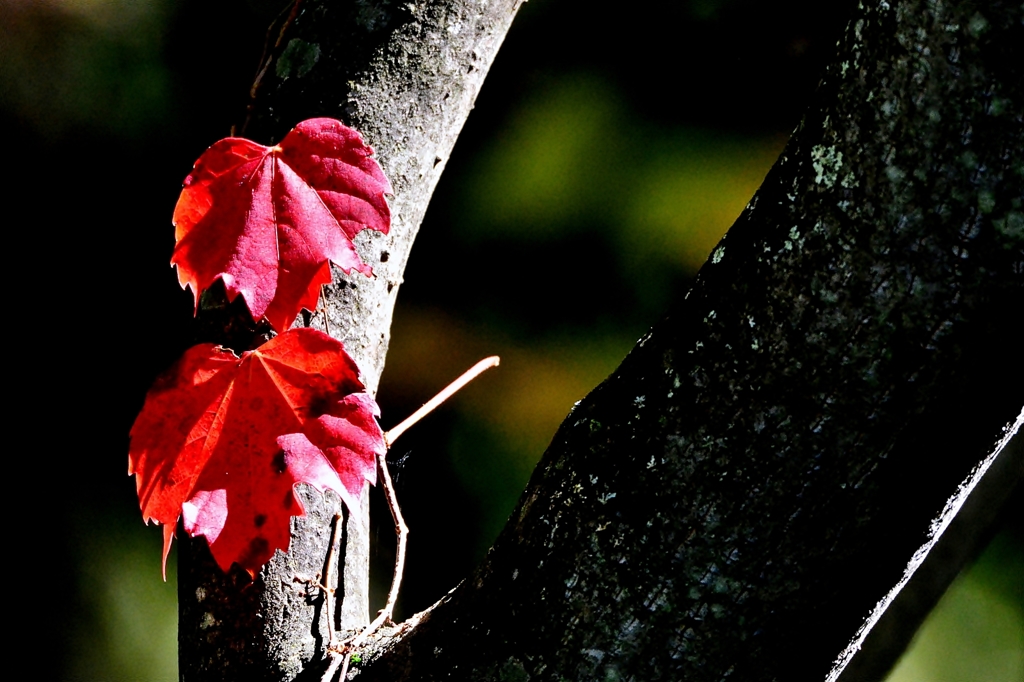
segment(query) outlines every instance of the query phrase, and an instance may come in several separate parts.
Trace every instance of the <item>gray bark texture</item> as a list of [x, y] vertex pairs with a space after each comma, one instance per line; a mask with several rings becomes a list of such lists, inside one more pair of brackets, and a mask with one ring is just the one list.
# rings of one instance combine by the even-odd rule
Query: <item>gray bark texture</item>
[[[430, 610], [372, 640], [350, 674], [366, 680], [721, 680], [824, 679], [875, 604], [897, 583], [935, 517], [1021, 409], [1023, 377], [1019, 326], [1024, 300], [1024, 9], [1019, 2], [894, 0], [858, 7], [802, 123], [753, 200], [708, 260], [686, 298], [641, 340], [616, 372], [575, 407], [558, 431], [503, 532], [479, 570]], [[368, 237], [364, 253], [376, 277], [340, 277], [332, 293], [331, 325], [357, 358], [373, 390], [383, 364], [391, 309], [416, 226], [516, 4], [448, 3], [303, 3], [255, 100], [248, 136], [266, 143], [310, 115], [334, 115], [362, 130], [395, 185], [393, 233]], [[234, 574], [221, 577], [195, 542], [180, 555], [181, 665], [183, 679], [292, 679], [324, 669], [324, 598], [293, 579], [315, 576], [325, 564], [331, 509], [296, 520], [289, 555], [278, 555], [251, 586]], [[356, 627], [366, 612], [357, 587], [361, 526], [348, 521], [345, 626]], [[1021, 479], [1020, 457], [1001, 475]], [[876, 664], [861, 679], [882, 674]]]

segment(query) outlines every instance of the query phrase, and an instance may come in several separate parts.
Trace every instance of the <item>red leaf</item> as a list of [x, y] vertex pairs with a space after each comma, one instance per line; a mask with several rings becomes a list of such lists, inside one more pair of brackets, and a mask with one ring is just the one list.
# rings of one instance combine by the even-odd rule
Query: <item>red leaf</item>
[[385, 452], [382, 432], [375, 419], [380, 411], [359, 380], [357, 367], [339, 342], [316, 330], [301, 328], [286, 332], [240, 357], [210, 343], [193, 347], [151, 389], [130, 433], [129, 474], [135, 474], [143, 517], [165, 525], [165, 562], [172, 532], [180, 516], [189, 535], [205, 535], [218, 564], [226, 571], [234, 561], [254, 575], [278, 548], [288, 550], [290, 516], [304, 513], [293, 486], [300, 482], [337, 492], [352, 512], [359, 513], [358, 501], [366, 481], [376, 482], [376, 456]]
[[384, 195], [391, 192], [391, 186], [358, 132], [333, 119], [318, 118], [301, 122], [275, 147], [266, 147], [242, 138], [225, 138], [205, 150], [186, 179], [173, 215], [177, 242], [171, 262], [178, 268], [179, 283], [192, 289], [198, 307], [199, 293], [221, 277], [231, 300], [241, 294], [256, 321], [265, 316], [275, 330], [287, 330], [303, 307], [313, 310], [319, 299], [320, 285], [332, 282], [328, 260], [350, 273], [354, 269], [370, 276], [371, 268], [362, 262], [351, 241], [357, 233], [366, 228], [388, 233], [391, 214]]

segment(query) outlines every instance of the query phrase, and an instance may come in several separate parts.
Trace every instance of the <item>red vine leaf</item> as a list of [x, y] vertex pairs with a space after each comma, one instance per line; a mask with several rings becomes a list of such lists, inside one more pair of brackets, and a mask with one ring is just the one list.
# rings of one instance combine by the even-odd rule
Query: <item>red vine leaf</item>
[[266, 147], [242, 138], [224, 138], [205, 150], [187, 177], [173, 215], [177, 241], [171, 263], [177, 267], [180, 285], [191, 288], [198, 307], [199, 293], [221, 277], [231, 301], [241, 294], [255, 320], [265, 317], [276, 330], [288, 329], [302, 308], [316, 309], [321, 284], [331, 283], [330, 260], [347, 272], [356, 270], [370, 276], [371, 268], [360, 260], [351, 240], [365, 228], [388, 233], [391, 213], [384, 196], [392, 191], [389, 183], [358, 132], [331, 118], [317, 118], [301, 122], [275, 147]]
[[288, 550], [290, 516], [304, 514], [293, 486], [302, 482], [338, 493], [353, 513], [359, 513], [358, 501], [366, 481], [376, 481], [376, 456], [385, 452], [383, 434], [375, 418], [379, 413], [375, 401], [365, 393], [355, 364], [339, 342], [316, 330], [300, 328], [281, 334], [254, 351], [239, 356], [211, 344], [195, 346], [150, 388], [143, 409], [130, 431], [129, 474], [135, 474], [143, 518], [165, 525], [164, 562], [180, 515], [190, 536], [204, 535], [218, 564], [227, 571], [234, 561], [253, 576], [277, 549]]

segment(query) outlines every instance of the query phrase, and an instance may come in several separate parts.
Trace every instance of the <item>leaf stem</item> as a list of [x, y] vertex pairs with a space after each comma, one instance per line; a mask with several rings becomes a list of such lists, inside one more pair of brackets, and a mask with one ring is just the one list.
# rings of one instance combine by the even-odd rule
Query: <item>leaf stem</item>
[[384, 434], [385, 445], [388, 449], [400, 435], [430, 412], [435, 409], [448, 398], [482, 373], [488, 369], [499, 365], [500, 360], [499, 356], [491, 356], [480, 361], [451, 383], [415, 412], [399, 424]]

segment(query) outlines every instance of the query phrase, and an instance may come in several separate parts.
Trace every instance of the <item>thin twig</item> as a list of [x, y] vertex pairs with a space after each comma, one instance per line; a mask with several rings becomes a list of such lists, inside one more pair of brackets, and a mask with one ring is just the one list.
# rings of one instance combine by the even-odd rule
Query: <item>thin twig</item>
[[329, 666], [322, 677], [320, 682], [330, 682], [334, 679], [334, 674], [338, 669], [339, 665], [343, 664], [342, 668], [342, 672], [339, 680], [344, 680], [347, 673], [348, 664], [351, 654], [349, 653], [343, 656], [339, 653], [335, 651], [330, 651], [329, 653], [331, 660]]
[[328, 619], [329, 645], [335, 642], [336, 634], [334, 628], [335, 606], [335, 588], [328, 587], [332, 575], [335, 571], [336, 560], [338, 551], [337, 548], [338, 530], [343, 518], [341, 513], [336, 513], [333, 519], [330, 543], [325, 574], [323, 578], [324, 587], [326, 595], [325, 604], [328, 614]]
[[337, 641], [337, 634], [334, 628], [335, 606], [335, 589], [328, 586], [335, 568], [338, 551], [337, 545], [339, 528], [342, 522], [343, 517], [341, 513], [336, 513], [333, 520], [325, 573], [319, 586], [325, 593], [325, 608], [327, 615], [329, 639], [326, 650], [331, 662], [320, 682], [330, 682], [341, 661], [340, 649], [341, 643]]
[[383, 490], [394, 522], [397, 539], [396, 557], [392, 583], [385, 605], [368, 629], [371, 632], [382, 625], [391, 622], [401, 583], [406, 553], [407, 540], [409, 531], [400, 510], [394, 485], [387, 466], [385, 455], [380, 455], [378, 461]]
[[[385, 605], [379, 612], [377, 617], [358, 635], [345, 643], [345, 652], [340, 680], [344, 681], [347, 674], [352, 652], [364, 643], [366, 639], [383, 625], [393, 623], [392, 617], [400, 589], [404, 567], [408, 535], [409, 531], [400, 510], [394, 486], [386, 462], [385, 455], [379, 455], [378, 462], [382, 485], [395, 526], [397, 541], [396, 558], [392, 582]], [[332, 663], [321, 682], [329, 682], [330, 677], [337, 668], [338, 655], [334, 653]]]
[[[265, 74], [273, 60], [273, 53], [281, 45], [286, 31], [297, 17], [301, 0], [295, 0], [287, 17], [282, 24], [279, 31], [274, 45], [270, 48], [270, 40], [275, 26], [280, 18], [285, 12], [287, 8], [280, 12], [268, 28], [263, 51], [259, 61], [260, 66], [250, 90], [250, 101], [247, 107], [246, 117], [238, 134], [244, 134], [250, 120], [254, 101]], [[231, 134], [235, 135], [234, 125]]]
[[488, 369], [499, 365], [500, 360], [499, 356], [491, 356], [479, 362], [450, 384], [405, 420], [384, 434], [385, 444], [389, 448], [400, 435], [456, 392], [484, 371]]
[[[408, 534], [408, 528], [405, 523], [399, 507], [393, 483], [387, 467], [385, 455], [379, 455], [378, 462], [382, 485], [395, 526], [397, 540], [396, 559], [391, 587], [384, 607], [367, 627], [355, 637], [344, 642], [336, 643], [332, 624], [329, 624], [330, 640], [328, 651], [331, 662], [320, 682], [331, 682], [340, 664], [341, 668], [340, 680], [344, 681], [348, 670], [352, 652], [364, 643], [367, 638], [384, 624], [392, 622], [391, 618], [396, 604], [404, 568]], [[333, 562], [333, 553], [328, 557], [328, 575]], [[332, 549], [334, 534], [332, 531]], [[335, 517], [336, 523], [340, 515]]]
[[321, 284], [320, 301], [321, 311], [325, 328], [325, 333], [329, 336], [333, 336], [331, 332], [327, 312], [327, 307], [325, 285]]
[[[394, 485], [386, 461], [386, 453], [377, 458], [382, 486], [395, 526], [397, 549], [392, 582], [385, 605], [379, 612], [377, 617], [361, 632], [351, 639], [339, 643], [334, 642], [333, 625], [331, 631], [331, 644], [327, 647], [331, 662], [321, 681], [330, 682], [341, 665], [340, 681], [344, 682], [351, 660], [352, 652], [364, 643], [366, 639], [383, 625], [393, 623], [392, 618], [400, 589], [404, 567], [409, 530], [401, 513]], [[383, 435], [387, 448], [406, 430], [484, 371], [499, 364], [500, 360], [497, 356], [491, 356], [479, 362], [450, 384], [399, 425]], [[328, 556], [328, 575], [332, 569], [333, 555]], [[332, 549], [334, 535], [332, 530]]]

